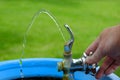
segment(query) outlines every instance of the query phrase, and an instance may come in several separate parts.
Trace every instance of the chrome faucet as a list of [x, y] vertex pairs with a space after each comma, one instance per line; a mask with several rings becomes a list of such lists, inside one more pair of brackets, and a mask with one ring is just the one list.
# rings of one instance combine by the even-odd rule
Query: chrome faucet
[[[63, 80], [74, 80], [74, 72], [77, 71], [85, 71], [85, 74], [90, 74], [94, 76], [96, 74], [96, 70], [97, 64], [89, 64], [85, 63], [85, 59], [88, 57], [85, 52], [82, 57], [78, 59], [72, 59], [72, 46], [74, 42], [74, 37], [72, 31], [68, 25], [66, 25], [68, 24], [64, 25], [68, 32], [69, 32], [70, 36], [71, 37], [69, 41], [65, 43], [64, 48], [64, 57], [63, 61], [59, 62], [58, 63], [58, 71], [63, 71], [64, 76], [63, 74]], [[91, 52], [89, 56], [90, 56], [94, 53]]]

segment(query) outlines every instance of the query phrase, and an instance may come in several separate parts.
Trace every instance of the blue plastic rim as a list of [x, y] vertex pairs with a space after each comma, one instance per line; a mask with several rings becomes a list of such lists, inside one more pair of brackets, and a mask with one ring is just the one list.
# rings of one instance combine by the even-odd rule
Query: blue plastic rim
[[[24, 77], [28, 78], [31, 77], [51, 77], [62, 78], [63, 74], [62, 72], [58, 72], [57, 66], [57, 62], [63, 61], [61, 60], [63, 59], [49, 58], [30, 58], [26, 59], [21, 60], [23, 61], [22, 64], [22, 69]], [[8, 60], [10, 61], [6, 61], [0, 62], [0, 80], [10, 80], [14, 79], [21, 78], [20, 67], [19, 60]], [[75, 80], [96, 80], [95, 77], [88, 74], [86, 74], [83, 72], [78, 71], [74, 73]], [[107, 76], [103, 76], [100, 80], [120, 80], [120, 78], [114, 74], [113, 73]]]

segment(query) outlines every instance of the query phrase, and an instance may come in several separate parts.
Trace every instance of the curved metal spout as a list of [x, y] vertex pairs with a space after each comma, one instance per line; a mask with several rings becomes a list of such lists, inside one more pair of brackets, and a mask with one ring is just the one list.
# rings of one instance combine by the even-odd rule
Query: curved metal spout
[[74, 40], [73, 32], [72, 31], [68, 25], [66, 24], [64, 25], [67, 30], [68, 31], [70, 35], [70, 40], [65, 44], [68, 45], [70, 50], [71, 50]]
[[74, 42], [74, 38], [73, 33], [69, 26], [66, 24], [64, 25], [65, 27], [68, 31], [70, 35], [72, 41]]

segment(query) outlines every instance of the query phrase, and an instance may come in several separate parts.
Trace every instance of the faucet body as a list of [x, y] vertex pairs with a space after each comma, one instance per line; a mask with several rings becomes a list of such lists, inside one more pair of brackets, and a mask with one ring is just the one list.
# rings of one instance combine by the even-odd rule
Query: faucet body
[[[97, 64], [89, 64], [85, 63], [85, 59], [88, 57], [85, 52], [82, 57], [77, 59], [72, 59], [72, 51], [71, 51], [74, 40], [74, 37], [72, 32], [68, 25], [65, 25], [65, 26], [69, 33], [71, 37], [71, 38], [66, 44], [65, 42], [64, 49], [64, 57], [63, 61], [59, 62], [58, 63], [58, 71], [63, 71], [64, 76], [63, 74], [63, 80], [74, 80], [74, 72], [77, 71], [85, 71], [86, 74], [90, 74], [94, 76], [96, 74], [96, 70]], [[93, 55], [92, 54], [91, 52], [89, 56]]]
[[87, 74], [91, 74], [93, 77], [96, 73], [97, 64], [89, 64], [85, 63], [85, 59], [87, 58], [85, 52], [82, 57], [77, 59], [72, 59], [72, 54], [64, 54], [64, 58], [63, 61], [58, 63], [58, 71], [63, 71], [64, 75], [63, 76], [63, 80], [74, 80], [74, 72], [79, 71], [84, 71], [86, 75]]

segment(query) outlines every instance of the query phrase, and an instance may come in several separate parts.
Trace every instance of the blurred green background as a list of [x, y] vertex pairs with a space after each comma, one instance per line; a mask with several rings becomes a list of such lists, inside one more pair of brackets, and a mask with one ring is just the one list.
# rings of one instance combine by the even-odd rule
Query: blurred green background
[[[107, 0], [102, 1], [98, 0], [69, 0], [0, 0], [0, 59], [1, 61], [5, 60], [16, 59], [20, 58], [20, 57], [23, 52], [22, 46], [23, 44], [23, 37], [28, 26], [32, 20], [33, 15], [41, 9], [45, 9], [50, 11], [56, 18], [62, 28], [66, 38], [67, 41], [68, 39], [68, 35], [66, 31], [63, 26], [63, 25], [67, 23], [71, 28], [74, 34], [75, 38], [75, 42], [73, 46], [73, 57], [75, 58], [79, 58], [85, 50], [96, 38], [100, 33], [103, 29], [119, 24], [120, 20], [120, 7], [119, 9], [120, 2], [116, 0], [117, 1]], [[59, 58], [63, 58], [63, 47], [65, 42], [64, 41], [58, 29], [53, 21], [45, 14], [40, 14], [40, 15], [35, 21], [35, 22], [30, 30], [28, 35], [27, 37], [26, 48], [24, 49], [24, 53], [23, 58], [36, 57], [42, 57]], [[120, 69], [117, 69], [115, 73], [120, 76]]]

